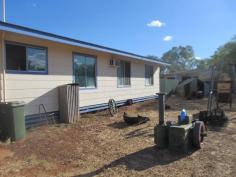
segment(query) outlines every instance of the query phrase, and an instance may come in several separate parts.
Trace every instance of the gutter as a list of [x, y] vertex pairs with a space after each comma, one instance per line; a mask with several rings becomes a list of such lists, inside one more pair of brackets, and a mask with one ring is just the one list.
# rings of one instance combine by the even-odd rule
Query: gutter
[[151, 59], [147, 57], [140, 55], [128, 52], [99, 45], [82, 41], [75, 39], [62, 36], [46, 32], [33, 29], [30, 28], [17, 25], [8, 23], [5, 23], [0, 21], [0, 30], [8, 32], [11, 32], [23, 35], [34, 37], [41, 39], [45, 39], [47, 40], [65, 44], [81, 47], [95, 50], [105, 52], [112, 54], [115, 54], [132, 58], [144, 61], [155, 63], [162, 65], [166, 65], [168, 66], [171, 64], [162, 61]]

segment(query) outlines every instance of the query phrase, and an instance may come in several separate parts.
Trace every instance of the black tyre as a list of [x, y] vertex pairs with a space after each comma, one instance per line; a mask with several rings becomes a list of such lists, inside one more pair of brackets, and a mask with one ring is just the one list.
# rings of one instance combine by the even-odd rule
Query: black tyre
[[201, 148], [201, 145], [204, 139], [204, 136], [206, 136], [206, 129], [204, 123], [201, 121], [196, 121], [193, 129], [193, 145], [198, 148]]

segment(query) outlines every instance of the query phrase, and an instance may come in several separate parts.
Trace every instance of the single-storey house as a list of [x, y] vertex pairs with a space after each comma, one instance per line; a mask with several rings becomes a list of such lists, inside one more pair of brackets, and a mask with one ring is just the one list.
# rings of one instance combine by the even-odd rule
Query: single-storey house
[[132, 99], [137, 101], [154, 98], [155, 93], [159, 92], [159, 81], [160, 65], [168, 65], [168, 63], [139, 55], [82, 41], [45, 32], [30, 28], [4, 22], [0, 22], [0, 102], [21, 101], [26, 102], [25, 111], [26, 120], [35, 120], [40, 117], [40, 105], [44, 107], [46, 112], [58, 117], [59, 106], [58, 105], [58, 86], [71, 83], [78, 83], [80, 87], [79, 99], [80, 111], [85, 112], [102, 108], [107, 105], [108, 100], [112, 98], [120, 104], [124, 103], [128, 99]]

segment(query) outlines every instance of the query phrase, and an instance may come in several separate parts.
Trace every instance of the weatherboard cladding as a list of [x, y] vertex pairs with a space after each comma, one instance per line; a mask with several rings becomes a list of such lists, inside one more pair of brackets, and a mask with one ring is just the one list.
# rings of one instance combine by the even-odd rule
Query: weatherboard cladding
[[39, 111], [39, 104], [44, 104], [47, 112], [58, 111], [58, 86], [65, 84], [72, 83], [73, 81], [73, 61], [72, 56], [73, 52], [89, 54], [90, 55], [97, 55], [97, 87], [93, 89], [80, 90], [80, 105], [81, 107], [105, 103], [111, 98], [115, 99], [116, 101], [152, 95], [159, 91], [159, 76], [160, 68], [158, 64], [154, 64], [155, 71], [154, 76], [154, 86], [145, 86], [145, 62], [140, 60], [134, 60], [128, 57], [119, 56], [119, 59], [127, 60], [131, 62], [131, 86], [127, 88], [117, 88], [117, 71], [115, 67], [110, 67], [109, 64], [110, 54], [103, 52], [98, 52], [91, 49], [57, 43], [48, 40], [44, 40], [15, 33], [6, 32], [4, 36], [5, 41], [11, 41], [38, 46], [43, 46], [48, 48], [48, 74], [44, 75], [7, 73], [5, 75], [5, 97], [6, 101], [16, 101], [20, 100], [26, 102], [25, 115], [37, 114]]
[[17, 33], [25, 35], [27, 35], [44, 39], [51, 40], [56, 42], [68, 44], [96, 50], [107, 52], [113, 54], [122, 55], [126, 56], [140, 60], [147, 61], [159, 64], [165, 65], [169, 65], [170, 64], [159, 60], [157, 60], [151, 59], [147, 57], [132, 53], [107, 47], [79, 40], [62, 36], [46, 32], [30, 28], [17, 25], [3, 22], [0, 21], [0, 30], [5, 31]]

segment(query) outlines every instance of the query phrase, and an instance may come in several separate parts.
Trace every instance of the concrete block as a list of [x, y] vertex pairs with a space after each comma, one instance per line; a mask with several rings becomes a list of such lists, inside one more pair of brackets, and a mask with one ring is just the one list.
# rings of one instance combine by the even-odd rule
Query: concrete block
[[162, 148], [164, 148], [168, 146], [168, 127], [164, 125], [156, 125], [154, 128], [154, 141], [157, 146], [157, 147]]
[[168, 135], [169, 149], [174, 151], [183, 152], [187, 152], [189, 148], [191, 135], [192, 124], [188, 124], [184, 125], [180, 125], [170, 126], [168, 129]]

